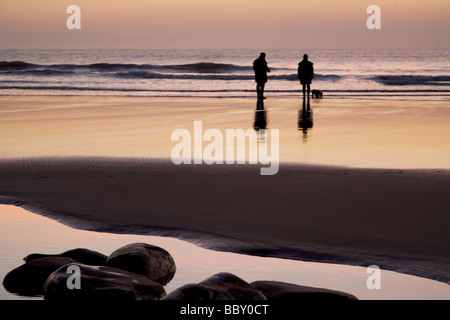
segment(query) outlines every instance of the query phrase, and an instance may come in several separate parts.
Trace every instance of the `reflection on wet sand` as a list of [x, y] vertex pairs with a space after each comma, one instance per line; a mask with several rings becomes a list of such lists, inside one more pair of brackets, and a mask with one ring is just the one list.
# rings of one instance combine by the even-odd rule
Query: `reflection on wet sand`
[[311, 129], [313, 126], [313, 114], [312, 110], [310, 106], [310, 99], [306, 99], [307, 103], [304, 98], [303, 100], [301, 109], [299, 110], [298, 117], [298, 129], [303, 131], [303, 142], [306, 142], [307, 140], [308, 129]]
[[256, 131], [266, 129], [267, 123], [267, 112], [264, 108], [264, 100], [262, 99], [258, 99], [257, 102], [254, 119], [254, 124], [253, 126]]

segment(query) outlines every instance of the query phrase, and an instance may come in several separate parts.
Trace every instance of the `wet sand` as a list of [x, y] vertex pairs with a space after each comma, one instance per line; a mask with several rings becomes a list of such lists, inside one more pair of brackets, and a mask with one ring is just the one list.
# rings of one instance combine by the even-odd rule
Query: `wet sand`
[[409, 273], [448, 282], [448, 248], [450, 171], [385, 170], [293, 165], [283, 165], [276, 176], [260, 176], [256, 166], [175, 166], [171, 162], [160, 160], [69, 158], [2, 161], [0, 165], [0, 199], [2, 203], [16, 204], [79, 228], [124, 233], [138, 233], [161, 234], [197, 241], [212, 249], [262, 255], [362, 265], [376, 264], [383, 268]]
[[[357, 101], [313, 101], [314, 127], [305, 133], [297, 127], [299, 102], [293, 99], [266, 101], [269, 128], [280, 128], [280, 170], [275, 176], [263, 176], [259, 174], [260, 165], [175, 165], [167, 158], [174, 143], [170, 141], [170, 133], [176, 128], [192, 126], [193, 120], [202, 120], [212, 128], [252, 128], [254, 113], [253, 99], [164, 99], [80, 97], [67, 99], [47, 97], [2, 97], [2, 131], [0, 171], [0, 202], [22, 206], [78, 228], [126, 233], [162, 234], [194, 241], [213, 249], [279, 257], [369, 266], [375, 264], [383, 268], [430, 278], [449, 283], [449, 221], [448, 217], [450, 182], [448, 134], [448, 112], [445, 102], [436, 102], [424, 109], [417, 103], [405, 101], [359, 101], [364, 105], [357, 110]], [[382, 133], [371, 136], [375, 128], [385, 128]], [[430, 128], [424, 141], [422, 132]]]
[[[223, 132], [227, 129], [249, 129], [254, 127], [256, 115], [261, 114], [257, 109], [256, 98], [148, 98], [144, 97], [0, 96], [0, 158], [9, 158], [59, 156], [83, 156], [169, 158], [175, 143], [170, 140], [172, 132], [181, 127], [193, 132], [194, 121], [202, 121], [204, 130], [216, 128]], [[280, 129], [280, 161], [285, 162], [371, 168], [450, 169], [450, 107], [447, 101], [431, 101], [336, 99], [310, 100], [312, 128], [305, 130], [298, 125], [302, 112], [302, 100], [297, 98], [269, 98], [264, 103], [267, 129]]]

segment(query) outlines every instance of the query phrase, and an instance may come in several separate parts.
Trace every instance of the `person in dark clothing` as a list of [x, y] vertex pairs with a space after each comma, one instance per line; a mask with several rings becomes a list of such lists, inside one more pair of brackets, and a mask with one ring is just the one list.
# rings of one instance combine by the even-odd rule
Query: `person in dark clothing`
[[314, 70], [313, 63], [309, 61], [308, 60], [308, 55], [304, 53], [303, 59], [298, 65], [298, 77], [303, 88], [303, 99], [305, 99], [306, 90], [307, 90], [308, 98], [309, 100], [310, 90], [310, 85], [312, 80], [314, 76]]
[[267, 81], [267, 72], [271, 72], [267, 65], [267, 63], [265, 59], [266, 54], [265, 53], [261, 53], [258, 59], [256, 59], [253, 63], [253, 69], [255, 73], [255, 80], [257, 84], [256, 88], [258, 99], [265, 99], [264, 94], [264, 90], [265, 84]]

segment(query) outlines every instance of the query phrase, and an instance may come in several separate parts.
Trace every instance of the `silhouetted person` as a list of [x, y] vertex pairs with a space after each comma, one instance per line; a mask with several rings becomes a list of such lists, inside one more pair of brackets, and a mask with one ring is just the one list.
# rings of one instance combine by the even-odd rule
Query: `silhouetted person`
[[254, 130], [258, 131], [266, 128], [267, 123], [266, 118], [266, 110], [264, 110], [264, 103], [263, 99], [258, 99], [256, 108], [255, 113], [254, 126]]
[[309, 100], [310, 90], [310, 85], [312, 80], [314, 76], [314, 72], [313, 63], [309, 61], [308, 60], [308, 55], [304, 53], [303, 59], [298, 65], [298, 77], [303, 88], [303, 98], [305, 98], [306, 90], [307, 90], [308, 98]]
[[257, 84], [256, 88], [258, 99], [265, 99], [264, 94], [264, 90], [265, 84], [267, 81], [267, 72], [271, 72], [267, 65], [267, 63], [265, 59], [265, 53], [261, 53], [258, 59], [256, 59], [253, 63], [253, 69], [255, 73], [255, 80]]
[[307, 99], [307, 103], [304, 98], [303, 100], [302, 107], [299, 111], [298, 122], [298, 128], [303, 131], [303, 140], [306, 141], [307, 139], [307, 131], [313, 127], [313, 118], [312, 111], [310, 108], [310, 101], [311, 100]]

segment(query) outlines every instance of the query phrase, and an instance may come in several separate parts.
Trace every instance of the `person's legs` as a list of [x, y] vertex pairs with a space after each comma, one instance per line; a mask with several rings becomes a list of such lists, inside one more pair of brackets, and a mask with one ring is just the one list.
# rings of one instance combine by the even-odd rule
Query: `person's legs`
[[306, 85], [304, 84], [302, 84], [303, 98], [304, 99], [305, 99], [306, 89]]
[[258, 99], [264, 99], [264, 93], [265, 83], [257, 83], [257, 93]]
[[309, 100], [310, 94], [310, 84], [307, 84], [307, 96]]

